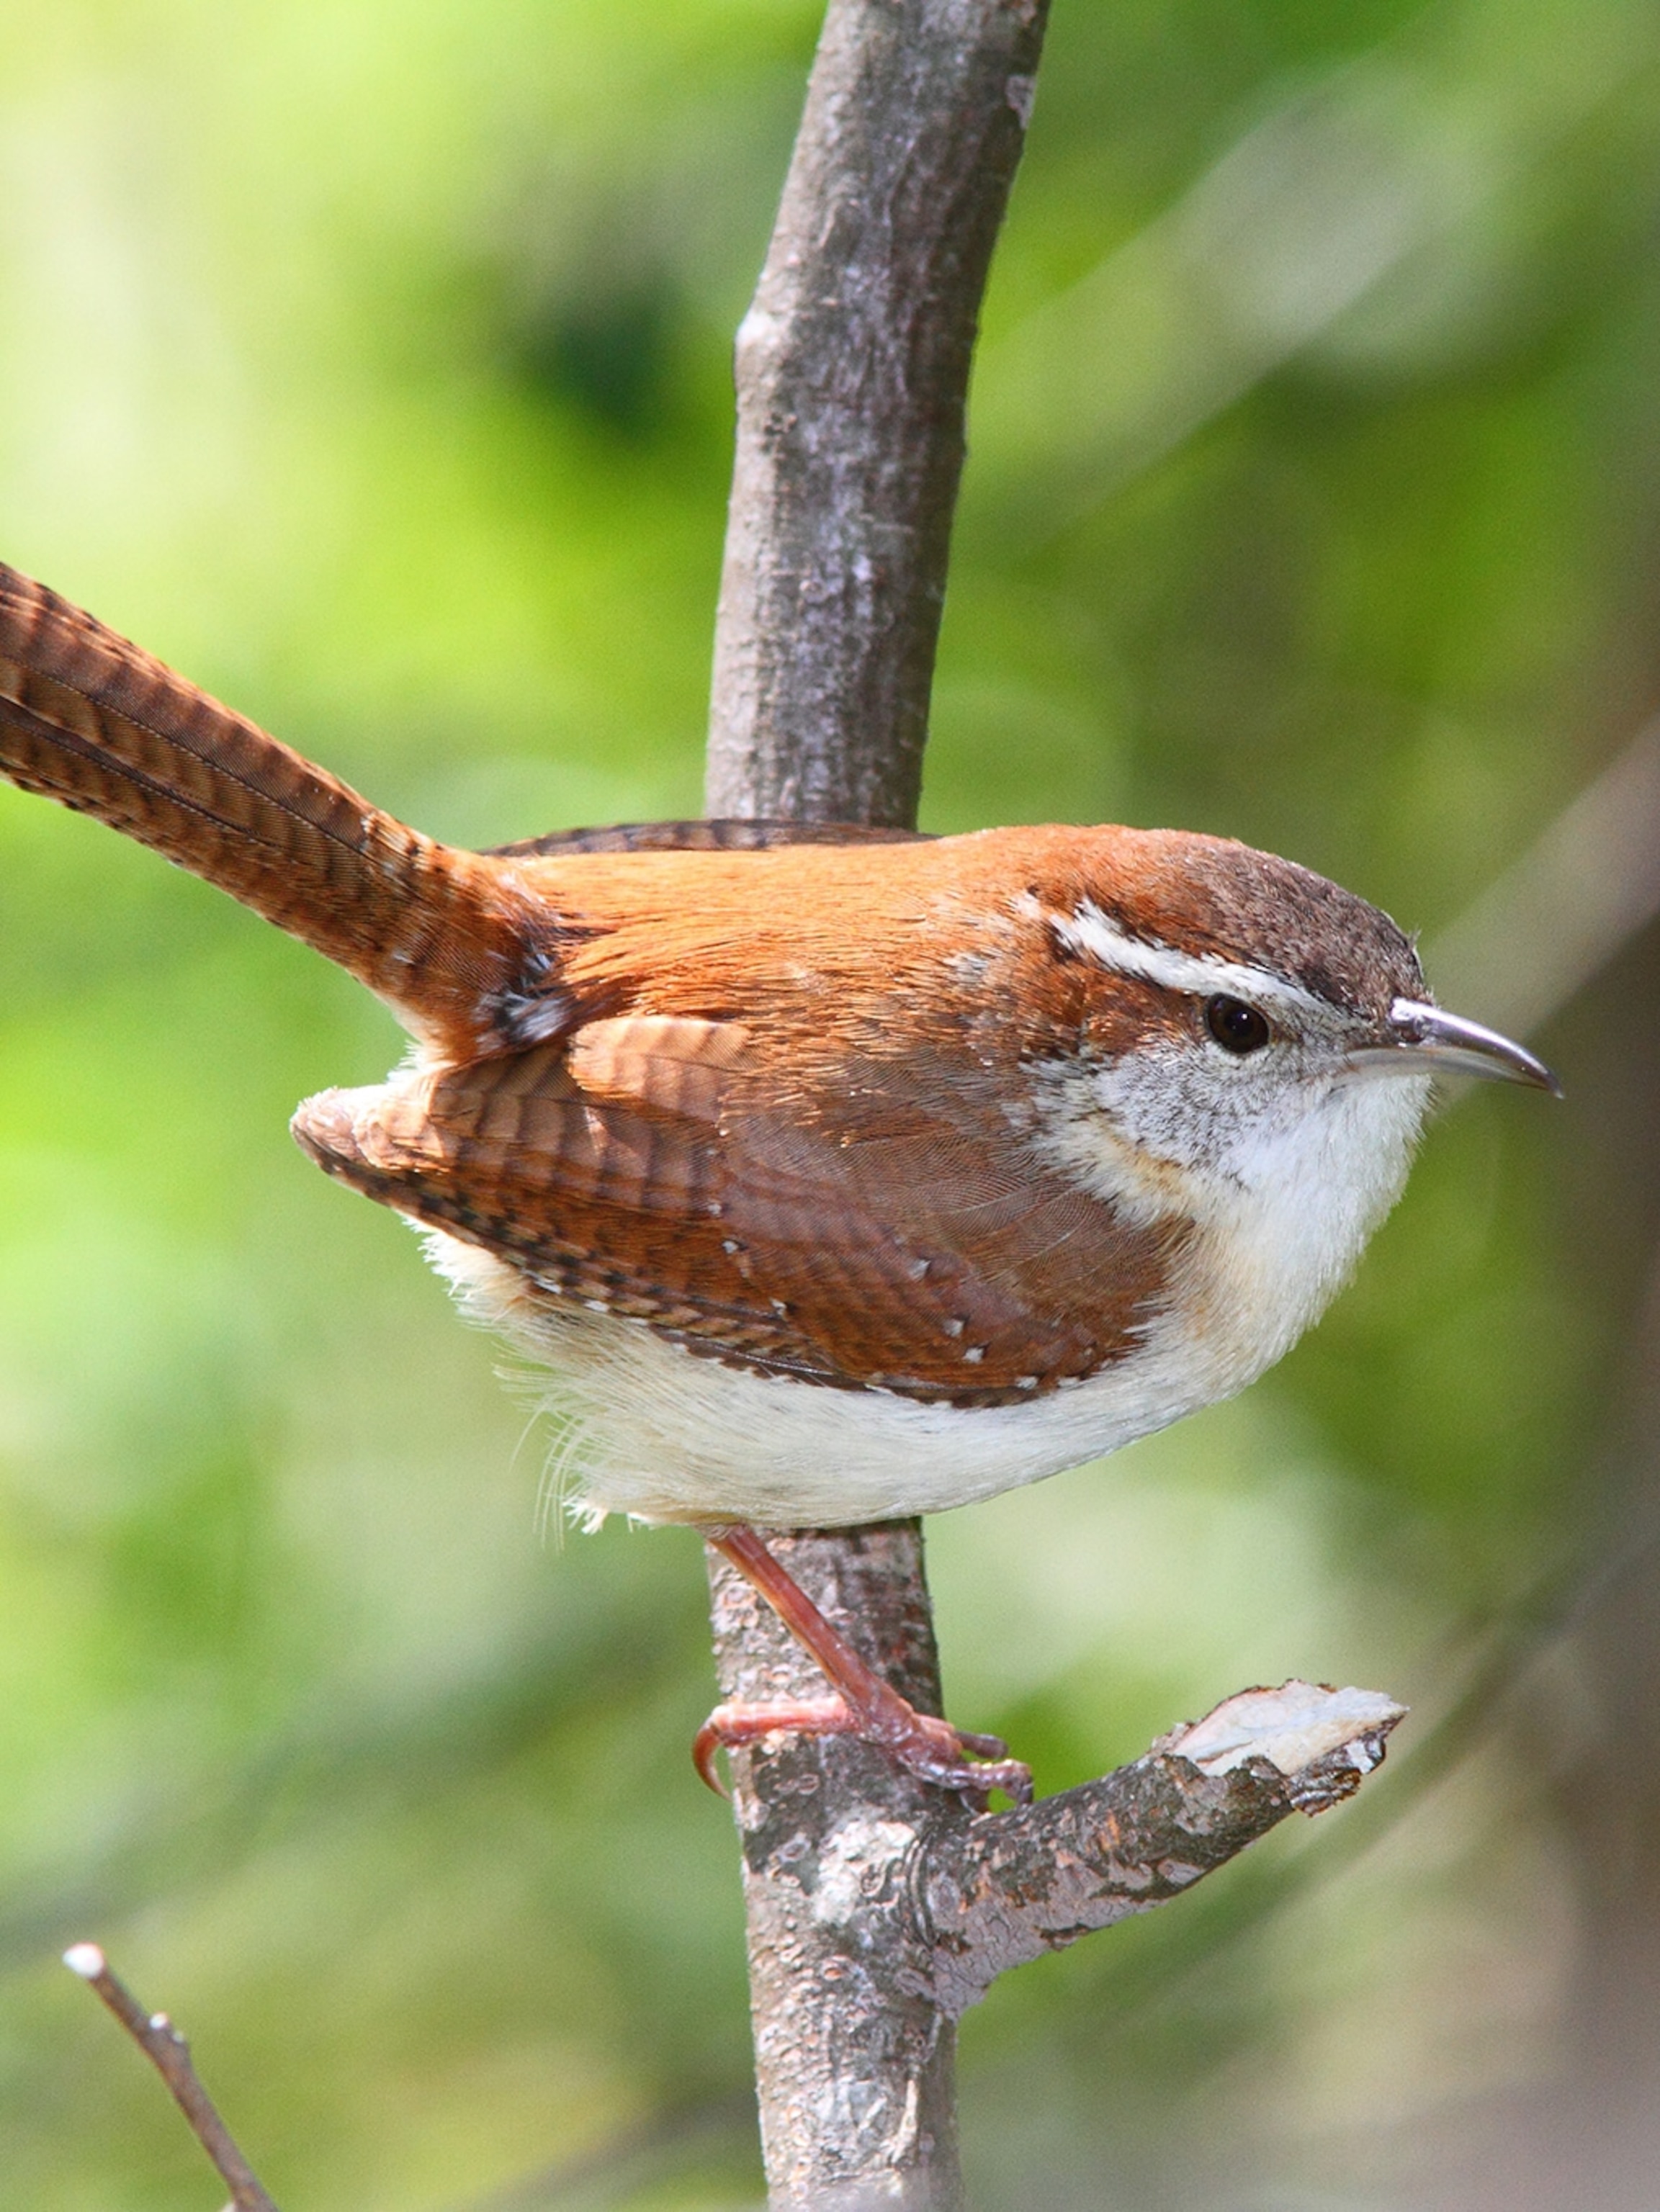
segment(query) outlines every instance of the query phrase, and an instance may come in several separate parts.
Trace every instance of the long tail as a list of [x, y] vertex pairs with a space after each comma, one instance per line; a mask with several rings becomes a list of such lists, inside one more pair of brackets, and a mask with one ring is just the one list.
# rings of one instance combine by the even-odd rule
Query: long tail
[[0, 564], [0, 776], [100, 818], [222, 889], [356, 975], [389, 1003], [417, 1035], [461, 1047], [490, 1028], [489, 1008], [511, 989], [526, 957], [522, 918], [489, 860], [423, 837], [45, 587]]

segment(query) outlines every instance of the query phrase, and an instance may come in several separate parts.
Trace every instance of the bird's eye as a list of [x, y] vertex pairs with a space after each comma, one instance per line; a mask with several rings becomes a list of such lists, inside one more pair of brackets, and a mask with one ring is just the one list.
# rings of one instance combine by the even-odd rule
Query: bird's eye
[[1211, 1037], [1228, 1052], [1237, 1055], [1247, 1055], [1262, 1049], [1270, 1041], [1270, 1027], [1266, 1018], [1256, 1008], [1243, 1000], [1225, 994], [1213, 996], [1205, 1006], [1205, 1022]]

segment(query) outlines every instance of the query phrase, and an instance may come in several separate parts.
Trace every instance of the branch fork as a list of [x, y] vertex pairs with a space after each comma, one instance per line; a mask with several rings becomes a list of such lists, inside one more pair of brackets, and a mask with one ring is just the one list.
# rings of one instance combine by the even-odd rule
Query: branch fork
[[924, 1795], [909, 1820], [855, 1805], [824, 1832], [814, 1853], [773, 1845], [769, 1868], [775, 1880], [794, 1867], [802, 1909], [846, 1961], [819, 1974], [833, 1982], [866, 1983], [853, 1962], [883, 1960], [895, 1983], [953, 2021], [1008, 1970], [1181, 1894], [1296, 1811], [1311, 1817], [1348, 1798], [1378, 1763], [1405, 1709], [1378, 1693], [1295, 1681], [1237, 1692], [1201, 1719], [1171, 1731], [1134, 1763], [1035, 1805], [959, 1821]]

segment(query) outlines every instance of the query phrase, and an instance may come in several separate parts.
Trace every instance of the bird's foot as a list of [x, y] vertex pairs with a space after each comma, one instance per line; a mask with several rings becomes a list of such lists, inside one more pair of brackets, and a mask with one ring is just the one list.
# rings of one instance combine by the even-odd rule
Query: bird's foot
[[693, 1742], [693, 1760], [702, 1778], [719, 1794], [724, 1794], [714, 1762], [718, 1750], [751, 1743], [772, 1734], [848, 1735], [879, 1747], [901, 1769], [931, 1784], [957, 1791], [976, 1810], [983, 1809], [991, 1791], [1000, 1789], [1018, 1805], [1031, 1802], [1032, 1784], [1030, 1767], [1007, 1756], [1007, 1745], [995, 1736], [959, 1729], [942, 1718], [921, 1713], [885, 1684], [878, 1685], [882, 1694], [859, 1708], [842, 1698], [793, 1702], [723, 1704], [712, 1712]]
[[693, 1756], [699, 1772], [712, 1789], [721, 1790], [712, 1765], [715, 1752], [776, 1733], [849, 1735], [878, 1746], [903, 1770], [926, 1782], [960, 1793], [975, 1810], [983, 1809], [991, 1790], [1001, 1790], [1020, 1805], [1032, 1801], [1030, 1768], [1006, 1756], [1006, 1745], [995, 1737], [959, 1730], [944, 1719], [921, 1712], [871, 1668], [749, 1526], [739, 1525], [705, 1529], [706, 1540], [752, 1585], [823, 1669], [839, 1695], [825, 1699], [769, 1703], [729, 1703], [715, 1709], [695, 1741]]

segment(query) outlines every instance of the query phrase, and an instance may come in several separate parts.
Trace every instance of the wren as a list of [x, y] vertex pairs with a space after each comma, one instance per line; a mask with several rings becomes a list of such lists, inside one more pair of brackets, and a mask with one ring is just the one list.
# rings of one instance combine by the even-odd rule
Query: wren
[[0, 775], [118, 828], [219, 886], [359, 977], [410, 1032], [412, 1054], [381, 1086], [324, 1092], [299, 1107], [294, 1133], [325, 1171], [410, 1218], [459, 1299], [547, 1368], [549, 1404], [571, 1425], [576, 1509], [698, 1525], [758, 1587], [824, 1667], [837, 1695], [806, 1705], [721, 1708], [698, 1739], [697, 1756], [781, 1727], [862, 1733], [923, 1778], [975, 1795], [1030, 1784], [1000, 1745], [914, 1711], [863, 1662], [766, 1550], [752, 1527], [826, 1528], [942, 1510], [1030, 1482], [1118, 1447], [1240, 1389], [1284, 1353], [1327, 1304], [1402, 1187], [1435, 1071], [1559, 1086], [1522, 1046], [1434, 1006], [1410, 941], [1378, 908], [1293, 863], [1213, 836], [1115, 827], [1013, 828], [937, 839], [848, 827], [712, 821], [571, 833], [476, 854], [420, 836], [40, 586], [0, 568]]

